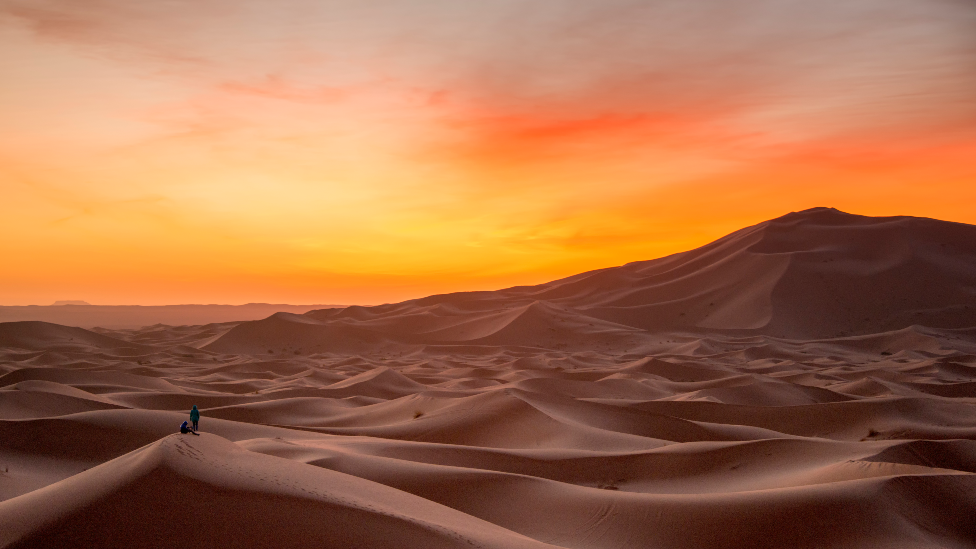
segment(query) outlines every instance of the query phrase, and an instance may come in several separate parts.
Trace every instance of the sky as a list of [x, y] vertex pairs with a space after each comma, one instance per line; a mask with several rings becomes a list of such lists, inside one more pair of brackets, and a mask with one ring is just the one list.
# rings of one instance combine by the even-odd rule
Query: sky
[[577, 273], [687, 251], [747, 225], [819, 205], [867, 215], [916, 215], [976, 224], [976, 3], [972, 0], [446, 0], [0, 0], [0, 305], [27, 305], [75, 298], [98, 304], [271, 303], [376, 304], [441, 293], [541, 283]]

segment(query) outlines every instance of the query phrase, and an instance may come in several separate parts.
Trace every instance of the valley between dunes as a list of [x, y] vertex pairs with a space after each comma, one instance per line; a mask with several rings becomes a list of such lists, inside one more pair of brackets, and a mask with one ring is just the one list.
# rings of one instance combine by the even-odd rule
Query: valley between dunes
[[[141, 547], [682, 548], [855, 548], [976, 547], [976, 227], [919, 218], [870, 218], [818, 207], [750, 227], [691, 252], [578, 275], [539, 286], [435, 296], [396, 304], [275, 314], [263, 320], [194, 326], [156, 325], [126, 330], [84, 329], [34, 321], [0, 323], [0, 547]], [[193, 404], [201, 409], [200, 436], [177, 433]]]

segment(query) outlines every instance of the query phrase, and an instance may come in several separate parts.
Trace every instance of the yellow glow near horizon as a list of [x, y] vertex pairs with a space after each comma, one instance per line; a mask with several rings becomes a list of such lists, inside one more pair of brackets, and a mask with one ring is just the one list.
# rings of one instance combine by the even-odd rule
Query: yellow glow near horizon
[[438, 0], [378, 2], [369, 6], [338, 2], [92, 2], [0, 0], [0, 258], [0, 304], [45, 304], [61, 298], [111, 304], [290, 302], [371, 304], [440, 293], [528, 284], [690, 249], [746, 225], [821, 204], [867, 215], [918, 215], [976, 224], [976, 105], [972, 95], [976, 46], [967, 25], [976, 11], [960, 4], [906, 0], [893, 10], [880, 0], [832, 1], [814, 8], [799, 2], [659, 3], [509, 0], [470, 7]]

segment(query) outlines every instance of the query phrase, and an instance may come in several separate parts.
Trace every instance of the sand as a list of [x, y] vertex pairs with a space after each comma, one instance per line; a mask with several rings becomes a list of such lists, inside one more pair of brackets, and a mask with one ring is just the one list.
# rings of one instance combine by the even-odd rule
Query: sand
[[[540, 286], [437, 296], [391, 305], [277, 313], [261, 320], [194, 326], [88, 330], [41, 322], [0, 323], [0, 547], [382, 547], [615, 548], [788, 547], [887, 548], [976, 546], [976, 297], [976, 227], [915, 218], [868, 218], [815, 208], [745, 229], [700, 249], [663, 259], [586, 273]], [[194, 403], [202, 410], [201, 437], [176, 433]]]

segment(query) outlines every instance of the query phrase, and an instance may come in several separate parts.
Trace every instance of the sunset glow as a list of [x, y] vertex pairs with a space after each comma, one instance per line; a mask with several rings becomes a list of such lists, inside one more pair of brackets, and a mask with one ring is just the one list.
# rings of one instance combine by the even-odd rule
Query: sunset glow
[[433, 0], [358, 2], [291, 0], [276, 2], [238, 1], [0, 0], [0, 305], [47, 304], [62, 298], [101, 304], [241, 303], [381, 303], [446, 292], [529, 284], [690, 249], [736, 229], [795, 210], [824, 205], [864, 215], [915, 215], [976, 224], [976, 5], [948, 0], [755, 1], [501, 0], [479, 3]]

